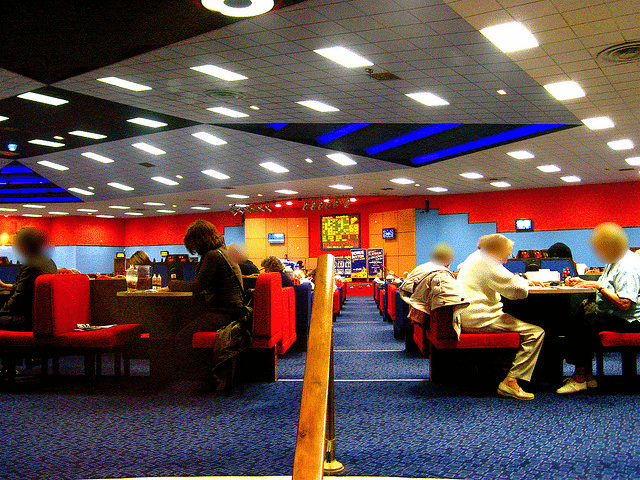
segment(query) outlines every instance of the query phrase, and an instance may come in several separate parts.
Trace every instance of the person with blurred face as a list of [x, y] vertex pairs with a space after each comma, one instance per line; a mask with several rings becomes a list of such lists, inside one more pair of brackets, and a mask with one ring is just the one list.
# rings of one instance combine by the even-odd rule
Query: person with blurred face
[[231, 259], [239, 265], [242, 275], [247, 276], [255, 275], [259, 274], [259, 268], [249, 259], [247, 254], [245, 250], [241, 245], [235, 243], [227, 246], [228, 253]]
[[592, 373], [592, 360], [594, 352], [599, 347], [599, 333], [603, 331], [626, 332], [640, 332], [640, 307], [639, 303], [640, 281], [640, 258], [629, 250], [627, 235], [621, 227], [612, 223], [603, 223], [593, 230], [590, 240], [593, 250], [606, 265], [603, 273], [597, 281], [586, 281], [579, 278], [567, 278], [567, 285], [597, 289], [596, 301], [583, 303], [583, 308], [568, 336], [568, 352], [567, 361], [575, 366], [574, 375], [566, 380], [564, 385], [556, 391], [560, 394], [570, 394], [597, 387], [597, 383]]
[[48, 240], [46, 232], [34, 227], [23, 227], [14, 236], [13, 247], [20, 258], [23, 265], [18, 274], [16, 284], [6, 284], [0, 280], [0, 289], [11, 290], [11, 295], [0, 312], [0, 330], [23, 331], [32, 331], [32, 317], [33, 301], [36, 278], [40, 275], [47, 274], [57, 274], [58, 270], [55, 264], [47, 255]]
[[481, 237], [478, 246], [478, 250], [471, 254], [461, 265], [458, 280], [464, 288], [469, 306], [461, 312], [461, 327], [463, 333], [491, 333], [514, 332], [520, 334], [520, 345], [507, 375], [498, 388], [499, 395], [520, 400], [533, 400], [534, 395], [523, 390], [517, 381], [521, 380], [530, 381], [534, 369], [541, 349], [544, 337], [544, 330], [540, 327], [529, 324], [503, 312], [501, 300], [501, 295], [514, 301], [528, 297], [528, 287], [535, 284], [508, 271], [503, 264], [507, 262], [513, 251], [513, 242], [501, 234], [494, 234]]

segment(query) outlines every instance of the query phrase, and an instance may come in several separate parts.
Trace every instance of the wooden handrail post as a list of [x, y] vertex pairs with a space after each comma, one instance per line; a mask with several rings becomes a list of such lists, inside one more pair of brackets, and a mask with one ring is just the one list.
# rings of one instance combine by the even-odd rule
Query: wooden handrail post
[[328, 476], [339, 475], [345, 471], [343, 464], [336, 459], [335, 417], [334, 374], [333, 332], [332, 334], [330, 362], [329, 387], [327, 411], [327, 424], [325, 440], [325, 458], [323, 470], [324, 474]]

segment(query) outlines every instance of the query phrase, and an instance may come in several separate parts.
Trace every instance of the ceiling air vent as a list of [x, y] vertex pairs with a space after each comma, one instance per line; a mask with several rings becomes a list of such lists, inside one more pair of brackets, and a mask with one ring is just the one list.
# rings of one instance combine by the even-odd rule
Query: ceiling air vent
[[247, 96], [246, 92], [233, 91], [229, 90], [208, 90], [203, 93], [209, 97], [222, 98], [229, 99], [227, 98], [238, 99], [243, 99]]
[[141, 163], [138, 164], [144, 167], [149, 168], [155, 167], [155, 165], [151, 163], [147, 162], [143, 162]]
[[389, 72], [375, 72], [369, 68], [365, 70], [369, 77], [379, 81], [384, 81], [401, 80], [401, 78], [393, 73]]
[[391, 187], [385, 187], [380, 190], [385, 191], [392, 191], [395, 189]]
[[602, 59], [611, 63], [631, 63], [640, 61], [640, 41], [629, 41], [610, 46], [604, 49], [597, 54], [597, 58]]
[[631, 171], [635, 171], [635, 169], [633, 168], [622, 168], [618, 170], [621, 172]]

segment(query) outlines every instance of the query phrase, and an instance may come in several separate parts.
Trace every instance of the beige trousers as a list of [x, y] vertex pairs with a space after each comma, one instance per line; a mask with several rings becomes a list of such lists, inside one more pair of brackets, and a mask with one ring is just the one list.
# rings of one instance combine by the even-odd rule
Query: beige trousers
[[508, 314], [504, 313], [492, 320], [483, 319], [481, 324], [476, 324], [470, 319], [466, 321], [463, 318], [461, 327], [463, 333], [492, 333], [515, 332], [520, 335], [520, 345], [508, 374], [509, 377], [530, 381], [534, 369], [543, 343], [545, 333], [543, 329], [539, 327], [520, 320]]

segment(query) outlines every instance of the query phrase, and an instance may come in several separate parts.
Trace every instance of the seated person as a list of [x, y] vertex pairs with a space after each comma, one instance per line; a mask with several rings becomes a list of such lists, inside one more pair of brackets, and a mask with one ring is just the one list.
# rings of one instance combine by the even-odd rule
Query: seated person
[[132, 254], [129, 260], [129, 266], [151, 266], [151, 261], [148, 255], [145, 251], [139, 250]]
[[191, 254], [197, 254], [201, 257], [196, 269], [196, 281], [171, 280], [167, 288], [172, 291], [190, 291], [203, 299], [206, 312], [181, 329], [175, 338], [174, 358], [183, 375], [192, 378], [203, 378], [208, 364], [208, 352], [198, 351], [192, 348], [192, 337], [195, 332], [214, 332], [239, 318], [242, 313], [244, 305], [242, 289], [242, 279], [240, 268], [229, 256], [225, 247], [223, 236], [218, 233], [214, 225], [204, 220], [196, 220], [188, 229], [184, 238], [184, 245]]
[[290, 287], [294, 286], [293, 282], [289, 276], [284, 272], [285, 267], [278, 257], [274, 256], [269, 256], [262, 260], [261, 265], [266, 273], [280, 273], [282, 280], [282, 288]]
[[550, 247], [547, 251], [547, 256], [550, 258], [567, 258], [573, 260], [572, 252], [570, 248], [566, 244], [562, 243], [556, 243]]
[[532, 400], [534, 395], [524, 391], [518, 383], [518, 380], [530, 381], [534, 369], [541, 349], [544, 337], [544, 330], [540, 327], [529, 324], [503, 312], [500, 295], [512, 300], [523, 299], [528, 296], [528, 287], [534, 284], [508, 271], [504, 266], [513, 251], [513, 242], [501, 234], [492, 234], [480, 238], [477, 250], [464, 261], [460, 268], [458, 280], [463, 287], [470, 305], [461, 312], [461, 327], [463, 333], [488, 333], [517, 332], [520, 336], [520, 345], [507, 375], [498, 388], [499, 395], [520, 400]]
[[12, 291], [11, 295], [0, 312], [0, 330], [23, 331], [32, 331], [32, 315], [34, 291], [36, 278], [43, 274], [57, 274], [58, 270], [55, 264], [47, 255], [48, 240], [45, 232], [34, 227], [23, 227], [14, 235], [13, 247], [21, 259], [23, 265], [19, 271], [15, 285], [0, 282], [0, 288]]
[[245, 250], [241, 245], [235, 243], [228, 246], [227, 249], [230, 258], [234, 260], [239, 266], [243, 276], [248, 276], [255, 275], [259, 274], [259, 270], [257, 266], [252, 262], [248, 258], [248, 256]]
[[299, 269], [298, 269], [293, 272], [293, 276], [294, 284], [296, 281], [300, 284], [306, 283], [310, 283], [310, 281], [306, 276], [303, 270]]
[[374, 279], [374, 283], [381, 284], [385, 284], [384, 276], [382, 272], [379, 272]]
[[640, 259], [628, 249], [628, 237], [620, 226], [610, 223], [604, 223], [595, 228], [590, 239], [592, 248], [601, 260], [608, 264], [598, 281], [586, 281], [579, 278], [568, 278], [567, 285], [593, 288], [598, 290], [595, 303], [585, 303], [567, 339], [569, 349], [567, 361], [575, 366], [574, 373], [556, 393], [562, 394], [570, 394], [598, 386], [592, 374], [592, 355], [599, 345], [599, 331], [628, 332], [640, 332], [640, 307], [639, 303], [640, 279]]

